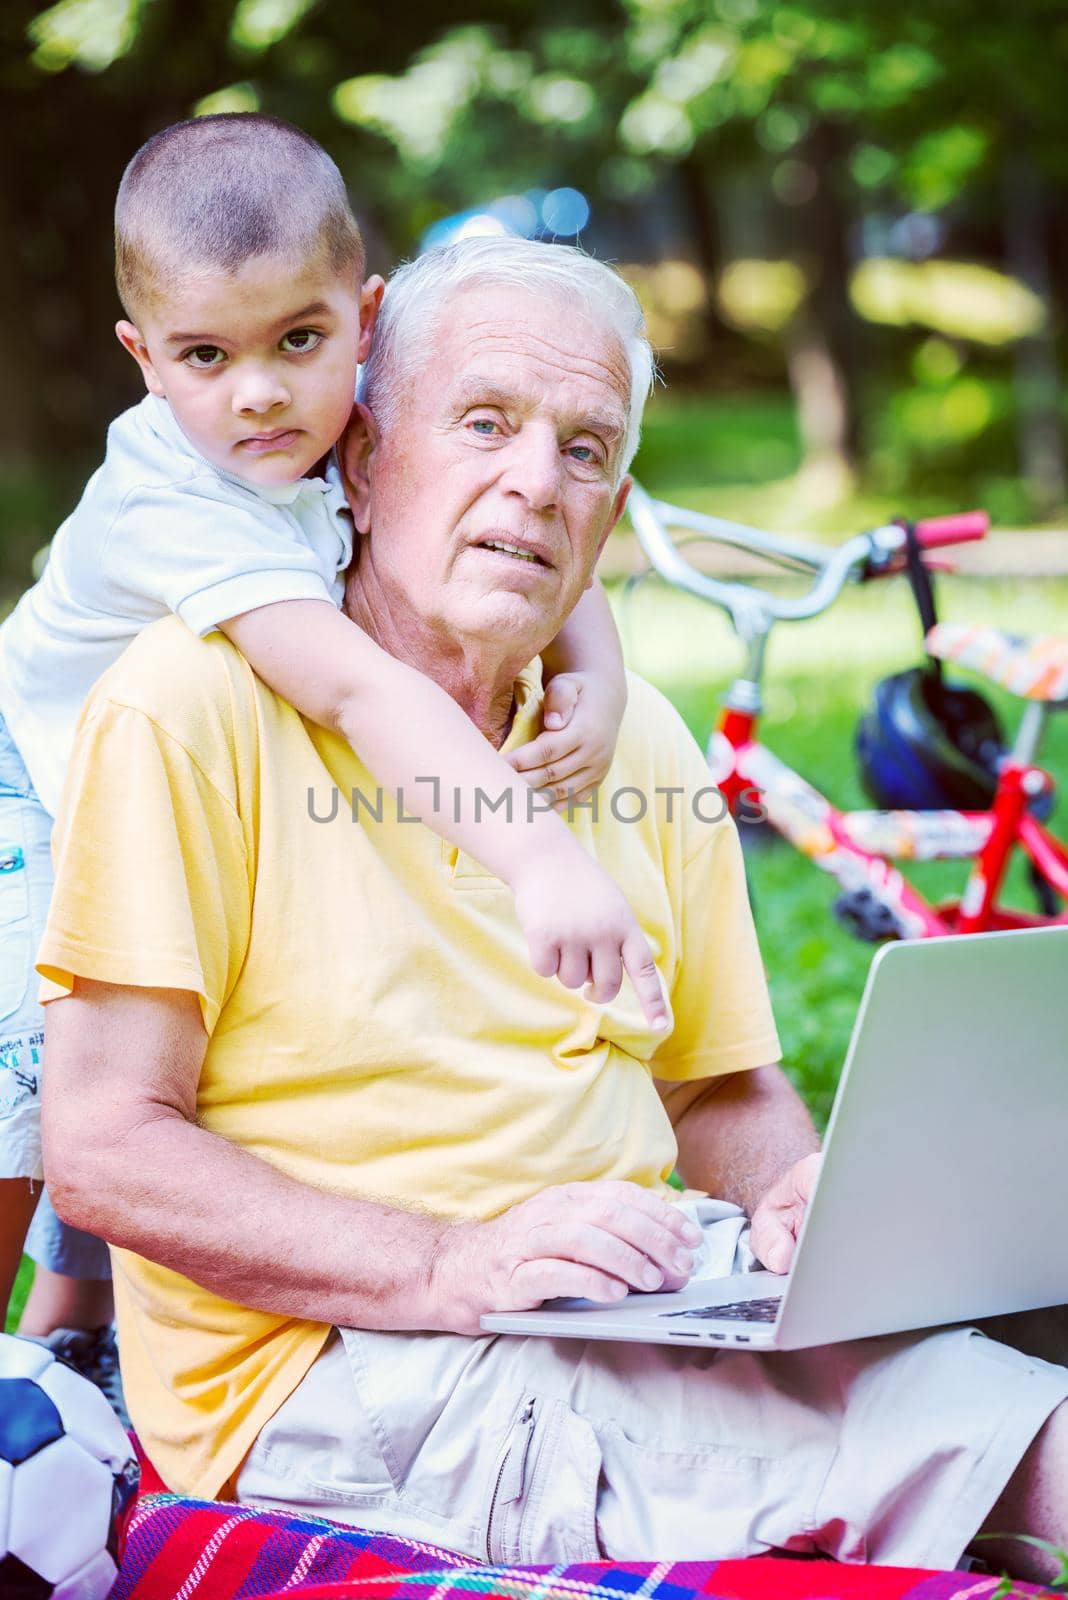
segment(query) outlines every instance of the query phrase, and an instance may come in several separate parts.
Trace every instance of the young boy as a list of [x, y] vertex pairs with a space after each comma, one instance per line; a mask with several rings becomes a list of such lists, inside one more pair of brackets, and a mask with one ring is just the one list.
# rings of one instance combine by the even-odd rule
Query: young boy
[[[0, 631], [0, 987], [0, 1075], [0, 1306], [6, 1305], [32, 1203], [25, 1180], [41, 1177], [38, 1098], [41, 1024], [32, 969], [50, 887], [48, 836], [78, 715], [90, 687], [140, 629], [173, 610], [199, 635], [222, 628], [265, 681], [304, 715], [344, 736], [386, 790], [403, 789], [404, 805], [510, 885], [537, 972], [583, 974], [593, 1001], [606, 1004], [629, 972], [650, 1026], [664, 1026], [667, 1014], [646, 942], [620, 892], [551, 810], [529, 817], [526, 786], [442, 689], [380, 649], [338, 610], [353, 531], [332, 451], [352, 412], [357, 364], [369, 351], [383, 281], [363, 278], [363, 246], [335, 165], [313, 139], [271, 117], [226, 114], [179, 124], [150, 139], [126, 168], [116, 206], [117, 284], [126, 314], [115, 331], [143, 372], [149, 395], [110, 427], [106, 459], [55, 539], [45, 572]], [[547, 655], [547, 725], [567, 723], [566, 756], [555, 764], [552, 784], [584, 791], [604, 777], [625, 697], [618, 642], [602, 590], [588, 591]], [[434, 773], [444, 793], [513, 790], [513, 822], [502, 809], [475, 821], [431, 808], [435, 787], [414, 780]], [[539, 771], [539, 740], [511, 760]]]

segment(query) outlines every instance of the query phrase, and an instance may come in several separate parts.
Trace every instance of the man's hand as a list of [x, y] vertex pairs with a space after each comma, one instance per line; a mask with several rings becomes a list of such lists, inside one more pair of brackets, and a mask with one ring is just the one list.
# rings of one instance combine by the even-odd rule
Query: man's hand
[[613, 758], [625, 704], [615, 685], [591, 673], [557, 673], [547, 683], [543, 711], [543, 731], [537, 738], [507, 754], [505, 758], [532, 788], [552, 790], [562, 811], [570, 802], [585, 801], [606, 775]]
[[607, 1004], [619, 993], [624, 969], [631, 980], [650, 1028], [666, 1028], [669, 1018], [658, 973], [649, 944], [621, 891], [598, 863], [564, 831], [565, 848], [546, 851], [528, 866], [512, 874], [516, 911], [529, 947], [533, 967], [543, 977], [557, 976], [566, 987], [574, 989], [588, 984], [587, 997], [593, 1004]]
[[784, 1274], [790, 1267], [807, 1204], [812, 1194], [822, 1159], [821, 1152], [814, 1152], [796, 1162], [764, 1193], [753, 1214], [749, 1247], [764, 1267], [775, 1273]]
[[601, 1180], [550, 1187], [486, 1223], [456, 1224], [440, 1239], [431, 1269], [430, 1300], [424, 1327], [466, 1334], [479, 1333], [481, 1314], [535, 1309], [548, 1299], [564, 1296], [614, 1302], [631, 1290], [666, 1291], [681, 1288], [689, 1279], [701, 1231], [674, 1205], [630, 1181]]

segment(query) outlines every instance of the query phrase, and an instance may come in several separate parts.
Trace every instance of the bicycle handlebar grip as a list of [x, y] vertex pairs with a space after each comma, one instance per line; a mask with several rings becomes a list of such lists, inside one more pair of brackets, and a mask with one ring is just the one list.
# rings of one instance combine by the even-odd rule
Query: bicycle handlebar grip
[[984, 511], [973, 511], [927, 519], [917, 522], [913, 528], [920, 548], [930, 549], [983, 539], [989, 530], [990, 522], [989, 516]]

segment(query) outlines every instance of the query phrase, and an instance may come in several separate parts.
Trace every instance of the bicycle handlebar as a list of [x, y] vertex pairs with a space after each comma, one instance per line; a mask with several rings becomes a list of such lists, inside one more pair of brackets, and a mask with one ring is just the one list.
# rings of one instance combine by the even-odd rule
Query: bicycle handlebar
[[[852, 577], [889, 569], [894, 556], [905, 547], [905, 529], [896, 523], [856, 536], [837, 547], [828, 548], [726, 522], [655, 500], [635, 481], [629, 494], [628, 515], [650, 564], [668, 583], [728, 610], [739, 633], [750, 635], [766, 630], [773, 620], [800, 620], [813, 617], [829, 607]], [[795, 568], [799, 566], [817, 574], [815, 582], [802, 596], [777, 596], [750, 584], [720, 581], [699, 571], [680, 551], [667, 532], [667, 524], [682, 526], [705, 537], [752, 551]], [[985, 512], [974, 512], [925, 520], [915, 526], [920, 547], [930, 548], [983, 538], [989, 525]]]
[[925, 549], [981, 540], [989, 530], [990, 523], [988, 515], [980, 510], [926, 519], [916, 523], [914, 529], [918, 544]]

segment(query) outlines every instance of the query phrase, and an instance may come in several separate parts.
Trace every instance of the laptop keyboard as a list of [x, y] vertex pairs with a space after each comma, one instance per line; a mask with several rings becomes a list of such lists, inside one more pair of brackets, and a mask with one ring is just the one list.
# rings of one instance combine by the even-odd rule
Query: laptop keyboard
[[659, 1313], [666, 1318], [681, 1318], [738, 1321], [775, 1322], [782, 1296], [774, 1296], [688, 1309], [682, 1311]]

